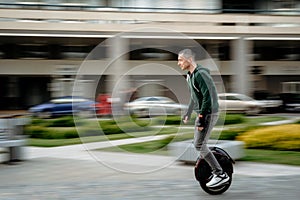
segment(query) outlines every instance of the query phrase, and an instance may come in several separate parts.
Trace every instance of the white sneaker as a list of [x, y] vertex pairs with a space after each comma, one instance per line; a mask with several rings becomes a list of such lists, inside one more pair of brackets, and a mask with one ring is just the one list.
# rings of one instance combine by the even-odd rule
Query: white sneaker
[[216, 175], [214, 174], [210, 181], [205, 185], [208, 187], [217, 187], [229, 181], [230, 179], [230, 177], [226, 174], [228, 173], [222, 173], [224, 174]]

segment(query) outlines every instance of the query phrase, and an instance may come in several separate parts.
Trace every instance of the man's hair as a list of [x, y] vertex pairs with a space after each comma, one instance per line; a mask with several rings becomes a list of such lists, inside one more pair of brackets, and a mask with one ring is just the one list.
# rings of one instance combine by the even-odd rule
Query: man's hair
[[190, 49], [184, 49], [182, 50], [177, 54], [180, 55], [187, 59], [192, 58], [194, 61], [195, 59], [195, 53]]

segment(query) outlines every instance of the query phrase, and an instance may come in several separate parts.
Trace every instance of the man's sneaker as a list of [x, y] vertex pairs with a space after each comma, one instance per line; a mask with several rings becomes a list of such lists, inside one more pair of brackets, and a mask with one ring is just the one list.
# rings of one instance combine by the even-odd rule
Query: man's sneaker
[[210, 181], [205, 185], [208, 187], [217, 187], [224, 184], [230, 180], [230, 177], [226, 174], [228, 173], [222, 173], [224, 174], [217, 175], [213, 174], [213, 176]]

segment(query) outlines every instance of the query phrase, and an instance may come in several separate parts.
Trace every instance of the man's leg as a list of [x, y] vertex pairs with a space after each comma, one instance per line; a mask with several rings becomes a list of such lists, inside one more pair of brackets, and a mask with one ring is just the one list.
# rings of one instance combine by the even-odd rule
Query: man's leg
[[[213, 175], [211, 180], [207, 183], [207, 187], [216, 187], [225, 183], [230, 179], [226, 173], [223, 173], [223, 169], [222, 168], [211, 151], [210, 150], [207, 145], [208, 140], [211, 132], [218, 119], [218, 115], [216, 114], [217, 115], [212, 115], [206, 116], [204, 128], [201, 132], [197, 129], [199, 128], [195, 126], [194, 141], [195, 148], [199, 151], [200, 151], [200, 156], [205, 159], [205, 161], [209, 164], [212, 169], [212, 173]], [[197, 124], [197, 121], [194, 123]]]
[[[195, 126], [194, 141], [194, 145], [197, 150], [200, 151], [200, 156], [206, 160], [206, 161], [210, 166], [211, 167], [214, 174], [222, 174], [223, 172], [222, 168], [221, 167], [213, 154], [210, 150], [207, 145], [208, 140], [213, 127], [218, 119], [218, 115], [207, 115], [209, 116], [204, 116], [206, 117], [205, 122], [204, 129], [200, 131]], [[195, 123], [196, 124], [198, 119], [197, 118]]]

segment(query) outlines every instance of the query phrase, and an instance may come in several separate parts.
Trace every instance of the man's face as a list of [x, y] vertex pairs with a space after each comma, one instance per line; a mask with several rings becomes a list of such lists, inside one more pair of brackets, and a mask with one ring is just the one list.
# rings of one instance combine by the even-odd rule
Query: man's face
[[179, 55], [178, 58], [178, 67], [179, 65], [181, 69], [184, 70], [188, 70], [191, 64], [189, 59], [187, 59], [181, 55]]

